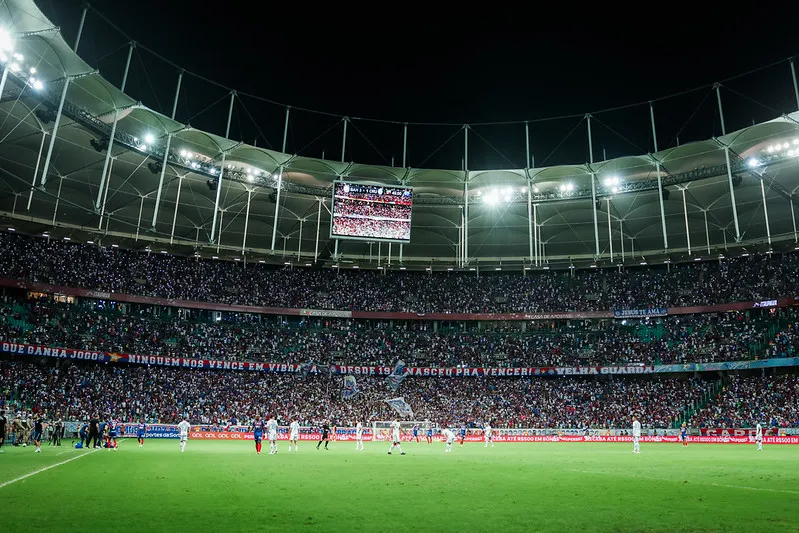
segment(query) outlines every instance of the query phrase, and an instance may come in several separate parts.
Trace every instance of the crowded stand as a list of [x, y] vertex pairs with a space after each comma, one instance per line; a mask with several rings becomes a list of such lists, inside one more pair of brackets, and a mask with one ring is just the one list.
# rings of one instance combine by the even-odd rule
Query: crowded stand
[[754, 376], [748, 377], [732, 376], [724, 386], [720, 394], [691, 418], [691, 424], [700, 427], [749, 427], [760, 421], [769, 427], [782, 428], [799, 426], [799, 381], [794, 374], [783, 374], [775, 376]]
[[333, 219], [332, 230], [332, 234], [336, 236], [388, 239], [393, 240], [406, 241], [410, 239], [411, 224], [409, 219], [405, 220], [393, 218], [371, 218], [360, 215], [350, 214], [340, 214], [336, 213]]
[[411, 217], [411, 206], [399, 204], [392, 204], [373, 202], [365, 202], [347, 199], [339, 199], [336, 204], [336, 214], [343, 217], [355, 217], [378, 218], [397, 220], [405, 220], [410, 221]]
[[245, 424], [261, 416], [274, 415], [285, 425], [294, 419], [304, 426], [314, 426], [326, 421], [352, 426], [358, 421], [388, 420], [394, 417], [392, 410], [383, 400], [392, 394], [401, 394], [413, 408], [416, 419], [478, 427], [490, 421], [496, 427], [519, 428], [601, 428], [629, 426], [630, 411], [641, 412], [642, 423], [649, 427], [668, 428], [688, 405], [699, 400], [711, 385], [700, 380], [672, 378], [647, 380], [533, 379], [498, 378], [460, 379], [407, 378], [396, 393], [388, 388], [384, 378], [358, 377], [358, 393], [352, 400], [341, 397], [341, 377], [312, 375], [307, 376], [147, 367], [64, 363], [59, 366], [18, 361], [0, 360], [0, 392], [3, 401], [49, 419], [84, 420], [94, 415], [112, 415], [128, 422], [144, 418], [152, 422], [170, 423], [178, 421], [184, 413], [196, 424]]
[[319, 363], [389, 366], [399, 359], [422, 366], [442, 366], [540, 367], [594, 365], [606, 366], [720, 362], [795, 356], [799, 347], [797, 312], [792, 308], [663, 317], [634, 320], [569, 320], [526, 322], [465, 322], [436, 324], [428, 321], [389, 321], [296, 317], [214, 312], [87, 300], [66, 303], [45, 295], [28, 298], [23, 295], [0, 304], [0, 341], [98, 351], [190, 358], [281, 363], [300, 363], [310, 360]]
[[278, 268], [257, 264], [183, 257], [19, 235], [0, 232], [0, 271], [7, 277], [105, 291], [183, 300], [294, 308], [411, 312], [418, 313], [548, 312], [632, 309], [716, 304], [740, 301], [758, 301], [796, 294], [799, 255], [790, 253], [624, 269], [552, 270], [510, 273], [378, 271], [342, 269]]

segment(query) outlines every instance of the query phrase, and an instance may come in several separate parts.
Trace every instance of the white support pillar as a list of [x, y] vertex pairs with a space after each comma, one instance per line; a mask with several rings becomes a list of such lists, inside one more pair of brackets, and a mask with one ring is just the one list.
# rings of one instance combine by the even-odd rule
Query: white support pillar
[[286, 109], [283, 136], [282, 151], [284, 154], [286, 151], [287, 143], [288, 127], [289, 129], [290, 111], [291, 107], [287, 105]]
[[298, 245], [297, 256], [297, 257], [298, 262], [301, 258], [302, 241], [303, 227], [304, 220], [300, 218], [299, 223]]
[[390, 242], [389, 241], [388, 246], [387, 260], [386, 262], [389, 267], [391, 263], [392, 249], [392, 243]]
[[709, 227], [708, 222], [707, 209], [704, 209], [703, 211], [705, 228], [707, 252], [709, 256], [711, 253], [711, 249], [709, 235]]
[[793, 84], [795, 97], [798, 111], [799, 109], [799, 85], [797, 81], [796, 71], [793, 58], [791, 58], [790, 63]]
[[[110, 180], [110, 174], [109, 165], [112, 154], [116, 131], [120, 113], [120, 109], [115, 109], [114, 113], [114, 117], [106, 151], [106, 156], [101, 174], [101, 178], [97, 198], [95, 204], [95, 211], [100, 211], [101, 194], [106, 180]], [[136, 46], [135, 42], [131, 42], [129, 48], [124, 71], [122, 83], [120, 89], [124, 93], [127, 81], [133, 52]]]
[[184, 181], [184, 176], [179, 176], [178, 186], [172, 224], [170, 236], [170, 245], [172, 245], [174, 241], [174, 234], [176, 225], [176, 221], [180, 200], [182, 185], [183, 179]]
[[772, 238], [770, 229], [770, 225], [768, 212], [767, 203], [765, 192], [764, 180], [762, 176], [760, 178], [760, 184], [762, 200], [764, 212], [765, 226], [769, 248], [772, 244]]
[[[663, 188], [661, 172], [660, 162], [654, 154], [658, 186], [659, 202], [661, 223], [664, 247], [664, 251], [668, 251], [668, 236], [666, 227], [665, 210], [663, 194]], [[653, 136], [654, 149], [655, 155], [658, 151], [658, 146], [657, 137], [654, 114], [653, 104], [650, 100], [649, 104], [650, 108], [650, 115], [652, 132]]]
[[55, 226], [56, 222], [58, 207], [59, 207], [61, 190], [63, 182], [65, 178], [60, 176], [59, 177], [59, 183], [56, 201], [55, 202], [52, 220], [52, 225]]
[[529, 122], [525, 121], [525, 137], [526, 167], [527, 169], [531, 168], [531, 154], [530, 147], [529, 126]]
[[245, 223], [244, 228], [242, 245], [241, 252], [242, 255], [245, 255], [246, 245], [247, 241], [249, 220], [251, 203], [253, 190], [249, 188], [247, 190], [247, 199], [245, 217]]
[[42, 137], [36, 163], [28, 198], [27, 205], [27, 210], [30, 210], [32, 199], [33, 194], [35, 189], [36, 181], [43, 151], [44, 145], [46, 139], [47, 133], [44, 131], [42, 131]]
[[797, 225], [796, 221], [794, 205], [793, 196], [791, 195], [789, 199], [793, 229], [794, 236], [795, 240], [795, 243], [799, 242], [799, 233], [797, 233]]
[[165, 174], [168, 164], [169, 150], [170, 150], [172, 134], [170, 132], [167, 136], [162, 163], [160, 171], [159, 180], [151, 225], [151, 229], [155, 231], [161, 200]]
[[[594, 259], [598, 260], [600, 256], [600, 250], [598, 224], [598, 222], [596, 184], [596, 177], [592, 167], [591, 173], [592, 207], [594, 228], [595, 246], [595, 254]], [[589, 162], [591, 166], [594, 164], [593, 147], [591, 127], [591, 114], [586, 114], [587, 124], [587, 129], [589, 153]]]
[[69, 76], [64, 79], [64, 85], [62, 91], [56, 116], [51, 134], [51, 137], [45, 161], [40, 184], [43, 189], [45, 187], [47, 180], [47, 176], [53, 152], [56, 137], [62, 115], [70, 80]]
[[538, 205], [534, 204], [532, 207], [533, 211], [532, 215], [533, 227], [533, 246], [534, 252], [533, 261], [534, 265], [538, 266], [539, 262], [538, 245], [538, 232], [537, 215], [537, 211]]
[[[99, 216], [98, 229], [102, 229], [102, 225], [104, 214], [105, 216], [106, 204], [108, 195], [108, 191], [110, 187], [110, 180], [106, 180], [104, 191], [100, 191], [103, 193], [101, 209]], [[115, 159], [113, 157], [109, 164], [108, 171], [110, 176], [112, 170]]]
[[[210, 242], [213, 244], [217, 221], [217, 214], [221, 211], [220, 206], [220, 201], [223, 182], [223, 176], [225, 171], [224, 166], [226, 155], [223, 151], [222, 159], [222, 163], [220, 167], [218, 179], [212, 223], [210, 235]], [[236, 93], [235, 91], [231, 91], [230, 96], [231, 96], [227, 121], [225, 136], [226, 139], [229, 138], [232, 116]], [[221, 233], [221, 221], [220, 223], [220, 235]]]
[[315, 243], [314, 258], [315, 263], [318, 258], [318, 253], [320, 232], [322, 201], [321, 197], [318, 201], [318, 209], [317, 214], [316, 233]]
[[469, 211], [468, 188], [468, 181], [469, 173], [467, 169], [466, 174], [466, 180], [464, 183], [464, 195], [463, 230], [464, 234], [463, 241], [463, 245], [462, 249], [464, 266], [469, 263], [468, 248], [468, 215]]
[[377, 266], [380, 267], [382, 262], [382, 242], [378, 240], [377, 264]]
[[[216, 251], [218, 254], [220, 249], [221, 243], [221, 238], [223, 226], [223, 222], [224, 210], [220, 208], [219, 217], [219, 225], [218, 236], [216, 240]], [[213, 233], [212, 235], [212, 242], [213, 240]]]
[[[729, 147], [724, 145], [725, 156], [731, 204], [733, 212], [734, 225], [736, 234], [736, 242], [741, 242], [741, 237], [740, 228], [736, 203], [735, 196], [729, 151]], [[726, 129], [720, 93], [720, 84], [715, 84], [715, 85], [722, 135], [726, 136]]]
[[408, 124], [404, 122], [403, 129], [403, 147], [402, 164], [403, 168], [407, 168], [407, 148], [408, 128]]
[[682, 196], [684, 211], [685, 228], [686, 232], [687, 246], [687, 250], [689, 257], [692, 253], [690, 235], [688, 218], [687, 211], [686, 188], [682, 188]]
[[174, 121], [176, 114], [177, 106], [178, 106], [183, 76], [184, 74], [184, 70], [180, 70], [178, 78], [175, 97], [174, 99], [171, 117]]
[[345, 161], [346, 146], [347, 138], [347, 129], [349, 118], [345, 117], [343, 119], [343, 132], [342, 137], [341, 158], [341, 162]]
[[529, 254], [529, 261], [532, 263], [534, 259], [534, 255], [533, 242], [534, 241], [533, 234], [533, 225], [532, 202], [531, 182], [528, 179], [527, 194], [527, 203], [528, 225]]
[[[145, 197], [141, 195], [140, 202], [140, 207], [138, 215], [136, 233], [135, 241], [138, 241], [140, 232], [143, 207]], [[102, 223], [102, 219], [101, 217], [101, 221]]]
[[7, 81], [9, 70], [8, 66], [6, 66], [3, 70], [2, 74], [0, 77], [0, 96], [1, 98], [5, 86]]
[[271, 250], [275, 249], [279, 216], [279, 208], [281, 196], [282, 186], [283, 172], [283, 168], [281, 165], [278, 170], [278, 178], [276, 195], [274, 215], [272, 236], [271, 245]]
[[76, 53], [78, 52], [78, 48], [80, 43], [85, 22], [86, 15], [88, 10], [88, 6], [85, 6], [82, 12], [75, 43], [72, 50]]
[[607, 210], [608, 230], [610, 258], [611, 263], [614, 261], [612, 235], [611, 221], [610, 204], [611, 199], [607, 197]]
[[621, 258], [622, 264], [625, 260], [624, 236], [623, 229], [623, 219], [619, 219], [620, 242], [620, 246]]
[[400, 243], [399, 248], [399, 263], [402, 264], [403, 260], [403, 243]]

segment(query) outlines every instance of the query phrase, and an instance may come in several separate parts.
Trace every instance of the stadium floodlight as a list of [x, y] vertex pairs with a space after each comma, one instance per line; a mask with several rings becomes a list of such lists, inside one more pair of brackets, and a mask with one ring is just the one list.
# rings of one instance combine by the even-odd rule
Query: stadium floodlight
[[520, 188], [521, 192], [522, 193], [526, 193], [528, 189], [526, 186], [524, 186]]
[[0, 28], [0, 51], [7, 52], [12, 52], [14, 47], [14, 42], [13, 38], [11, 34], [8, 30], [4, 28]]
[[485, 196], [485, 202], [490, 205], [495, 205], [498, 201], [498, 197], [493, 191]]
[[782, 148], [784, 149], [788, 149], [790, 146], [791, 145], [787, 142], [785, 142], [784, 144], [783, 142]]
[[533, 188], [533, 192], [537, 194], [540, 192], [540, 188], [539, 190], [538, 186], [534, 186]]
[[755, 168], [760, 167], [761, 163], [758, 159], [754, 158], [749, 158], [747, 161], [747, 165], [751, 168]]
[[19, 72], [21, 69], [20, 65], [16, 62], [12, 62], [9, 67], [12, 72]]
[[33, 88], [38, 91], [42, 90], [44, 87], [44, 85], [42, 81], [34, 78], [31, 78], [31, 83], [30, 83]]
[[144, 136], [144, 140], [147, 145], [151, 145], [154, 143], [155, 139], [153, 134], [151, 133], [149, 133]]
[[621, 183], [621, 179], [617, 176], [612, 176], [605, 179], [604, 182], [605, 187], [611, 188], [612, 187], [616, 187]]

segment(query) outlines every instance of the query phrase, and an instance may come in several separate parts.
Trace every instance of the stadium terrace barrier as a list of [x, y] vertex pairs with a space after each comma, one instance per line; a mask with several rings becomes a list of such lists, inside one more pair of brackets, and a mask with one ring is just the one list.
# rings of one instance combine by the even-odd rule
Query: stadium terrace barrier
[[[519, 430], [512, 430], [513, 434], [505, 434], [509, 430], [496, 429], [492, 440], [496, 443], [515, 443], [524, 442], [543, 443], [547, 442], [586, 443], [632, 443], [634, 437], [621, 435], [550, 435], [518, 434]], [[188, 439], [206, 440], [253, 441], [253, 434], [244, 426], [221, 428], [210, 426], [191, 426]], [[729, 436], [689, 436], [688, 443], [725, 444], [755, 444], [754, 435], [731, 435]], [[177, 425], [154, 424], [147, 426], [146, 438], [179, 438], [179, 433]], [[763, 444], [782, 444], [799, 445], [799, 434], [785, 436], [763, 436]], [[676, 435], [640, 436], [641, 443], [679, 443], [681, 439]], [[355, 440], [355, 428], [336, 428], [331, 441], [351, 442]], [[317, 428], [301, 427], [298, 440], [305, 441], [318, 441], [322, 437]], [[363, 441], [385, 442], [385, 436], [372, 434], [371, 428], [364, 428]], [[471, 431], [464, 439], [466, 443], [484, 443], [484, 437]], [[124, 427], [124, 436], [136, 436], [137, 425], [126, 423]], [[278, 433], [278, 441], [287, 441], [289, 436], [288, 428], [280, 427]], [[402, 441], [415, 440], [407, 432], [402, 435]], [[433, 440], [440, 443], [443, 439], [440, 434], [435, 434]], [[423, 432], [419, 432], [419, 442], [426, 442]]]
[[228, 304], [150, 297], [61, 286], [0, 277], [0, 287], [8, 287], [43, 293], [53, 293], [82, 298], [108, 300], [121, 302], [205, 310], [273, 315], [392, 320], [530, 321], [535, 320], [587, 319], [610, 318], [638, 318], [648, 316], [678, 315], [738, 311], [756, 308], [786, 307], [796, 304], [796, 299], [791, 297], [755, 302], [738, 302], [706, 306], [700, 306], [583, 312], [505, 313], [423, 313], [405, 312], [321, 310], [255, 306]]
[[[229, 361], [160, 356], [152, 356], [41, 346], [4, 341], [0, 341], [0, 353], [37, 357], [91, 361], [99, 363], [113, 363], [198, 369], [308, 374], [370, 376], [390, 376], [394, 367], [339, 365], [326, 366], [290, 363], [265, 363], [246, 361]], [[799, 357], [789, 358], [776, 358], [760, 360], [713, 363], [696, 363], [665, 365], [595, 366], [567, 367], [525, 367], [503, 368], [472, 367], [456, 368], [418, 367], [406, 367], [406, 376], [413, 377], [530, 377], [553, 376], [624, 375], [738, 370], [799, 366]]]

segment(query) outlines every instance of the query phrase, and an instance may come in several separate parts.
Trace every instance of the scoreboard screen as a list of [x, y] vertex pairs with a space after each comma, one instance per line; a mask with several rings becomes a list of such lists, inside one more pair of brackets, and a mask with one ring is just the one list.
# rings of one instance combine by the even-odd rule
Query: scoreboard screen
[[333, 193], [331, 229], [330, 234], [331, 238], [389, 241], [404, 243], [410, 242], [413, 194], [412, 187], [363, 184], [338, 181], [334, 183]]

